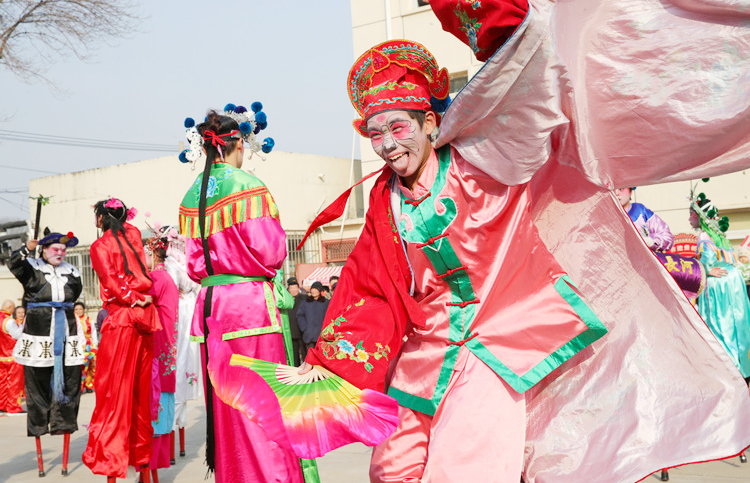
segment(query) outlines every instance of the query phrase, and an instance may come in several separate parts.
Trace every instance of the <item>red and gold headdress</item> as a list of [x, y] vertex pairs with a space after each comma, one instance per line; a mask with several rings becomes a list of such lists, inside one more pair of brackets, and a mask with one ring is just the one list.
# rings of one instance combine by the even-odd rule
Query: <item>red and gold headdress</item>
[[361, 135], [366, 136], [366, 119], [379, 112], [390, 110], [444, 110], [435, 108], [436, 103], [444, 107], [443, 103], [448, 97], [450, 85], [446, 69], [440, 69], [431, 53], [422, 45], [416, 42], [405, 40], [392, 40], [384, 42], [373, 47], [359, 57], [350, 70], [347, 83], [350, 100], [361, 117], [354, 122], [354, 126]]

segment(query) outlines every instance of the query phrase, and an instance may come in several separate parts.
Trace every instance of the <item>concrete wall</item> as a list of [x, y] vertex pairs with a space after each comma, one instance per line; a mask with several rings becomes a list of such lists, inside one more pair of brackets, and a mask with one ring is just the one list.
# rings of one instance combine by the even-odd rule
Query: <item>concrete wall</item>
[[[140, 211], [133, 223], [144, 231], [146, 219], [149, 223], [178, 224], [178, 206], [191, 183], [200, 175], [203, 164], [199, 162], [194, 171], [187, 165], [179, 163], [176, 156], [171, 156], [90, 170], [35, 179], [30, 182], [29, 191], [33, 197], [39, 194], [50, 196], [50, 203], [42, 209], [41, 226], [49, 226], [52, 230], [64, 232], [73, 231], [83, 245], [90, 245], [97, 237], [92, 207], [98, 200], [113, 196], [120, 198], [130, 207], [135, 207]], [[282, 225], [285, 230], [305, 231], [321, 208], [326, 206], [349, 186], [350, 159], [294, 153], [271, 152], [263, 162], [256, 154], [252, 159], [246, 159], [242, 168], [259, 177], [269, 188], [279, 207]], [[357, 223], [345, 231], [345, 237], [358, 232]], [[338, 235], [339, 222], [326, 231]], [[35, 218], [36, 204], [31, 201], [31, 218]], [[150, 218], [144, 217], [147, 212], [151, 214]], [[355, 213], [353, 205], [349, 213]]]
[[668, 183], [651, 186], [638, 187], [632, 196], [633, 200], [644, 204], [654, 211], [668, 223], [673, 233], [683, 232], [688, 233], [694, 232], [688, 221], [689, 211], [689, 203], [688, 198], [691, 186], [697, 184], [696, 193], [704, 192], [718, 209], [721, 216], [726, 215], [730, 220], [730, 226], [726, 236], [734, 243], [738, 244], [743, 241], [746, 236], [750, 235], [750, 192], [748, 188], [750, 181], [750, 170], [711, 178], [706, 184], [699, 180]]
[[7, 299], [12, 300], [16, 305], [20, 305], [21, 299], [23, 295], [23, 288], [6, 266], [0, 266], [0, 302]]

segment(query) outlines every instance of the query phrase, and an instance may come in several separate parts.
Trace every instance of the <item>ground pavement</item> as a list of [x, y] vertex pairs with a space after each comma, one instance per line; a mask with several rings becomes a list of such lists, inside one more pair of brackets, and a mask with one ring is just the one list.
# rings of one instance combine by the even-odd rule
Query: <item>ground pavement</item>
[[[26, 415], [0, 415], [0, 483], [105, 483], [105, 477], [92, 474], [81, 462], [81, 456], [89, 438], [86, 428], [94, 407], [95, 394], [86, 394], [81, 397], [79, 417], [79, 430], [72, 435], [68, 468], [70, 473], [65, 478], [61, 474], [63, 436], [43, 436], [42, 441], [46, 477], [38, 478], [34, 439], [26, 436]], [[159, 483], [210, 483], [213, 479], [205, 480], [206, 470], [204, 464], [205, 412], [201, 399], [188, 402], [188, 420], [186, 430], [186, 457], [176, 457], [176, 465], [168, 469], [159, 470]], [[318, 464], [322, 483], [368, 483], [367, 471], [371, 450], [364, 445], [356, 444], [341, 448], [318, 460]], [[750, 463], [742, 464], [737, 457], [727, 460], [677, 468], [670, 471], [670, 482], [675, 483], [750, 483]], [[132, 482], [136, 481], [136, 474], [131, 467], [127, 479], [117, 481]], [[644, 483], [654, 483], [660, 480], [657, 474], [645, 479]], [[608, 483], [604, 480], [595, 483]]]

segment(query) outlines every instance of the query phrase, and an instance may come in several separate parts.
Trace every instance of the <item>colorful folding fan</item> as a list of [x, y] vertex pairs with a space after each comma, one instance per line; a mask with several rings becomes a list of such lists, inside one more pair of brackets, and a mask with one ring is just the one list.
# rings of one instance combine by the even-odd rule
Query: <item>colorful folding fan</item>
[[[218, 397], [259, 425], [270, 439], [294, 452], [298, 457], [308, 459], [320, 457], [332, 450], [353, 442], [361, 442], [370, 446], [378, 445], [394, 431], [398, 423], [398, 404], [393, 398], [373, 390], [361, 390], [320, 366], [303, 375], [298, 374], [299, 368], [260, 360], [233, 353], [229, 365], [209, 364], [209, 373]], [[214, 361], [224, 358], [214, 356]]]

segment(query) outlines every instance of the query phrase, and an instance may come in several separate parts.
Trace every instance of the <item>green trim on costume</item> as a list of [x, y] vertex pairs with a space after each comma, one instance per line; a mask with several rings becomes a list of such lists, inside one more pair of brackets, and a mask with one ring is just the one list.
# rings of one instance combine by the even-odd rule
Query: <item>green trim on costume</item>
[[421, 412], [430, 416], [433, 416], [437, 409], [437, 404], [428, 399], [413, 395], [400, 390], [392, 386], [387, 391], [388, 395], [396, 399], [399, 404], [410, 409]]
[[305, 483], [321, 483], [315, 458], [313, 459], [303, 459], [299, 459], [301, 466], [302, 472]]
[[[574, 286], [566, 274], [555, 282], [554, 288], [589, 328], [566, 343], [522, 376], [517, 374], [504, 364], [481, 343], [471, 329], [476, 313], [477, 300], [470, 277], [445, 234], [457, 214], [455, 202], [448, 197], [438, 197], [446, 184], [446, 179], [451, 160], [450, 147], [446, 145], [438, 150], [439, 166], [437, 175], [431, 191], [418, 200], [409, 200], [401, 193], [401, 211], [412, 220], [413, 229], [407, 233], [405, 221], [400, 222], [399, 230], [403, 239], [411, 243], [418, 244], [438, 275], [448, 284], [451, 296], [449, 311], [449, 337], [448, 344], [431, 400], [416, 396], [392, 387], [388, 391], [402, 406], [431, 415], [435, 412], [447, 390], [461, 346], [465, 346], [520, 394], [526, 391], [567, 360], [604, 335], [607, 329], [579, 295], [570, 286]], [[439, 202], [446, 208], [442, 216], [436, 212], [435, 204]]]
[[[276, 311], [276, 301], [274, 297], [273, 290], [269, 283], [264, 283], [263, 286], [265, 300], [271, 326], [260, 327], [230, 332], [222, 334], [222, 340], [230, 340], [238, 338], [273, 333], [283, 333], [283, 330], [279, 318]], [[265, 281], [269, 281], [266, 277]]]
[[190, 341], [193, 342], [204, 343], [205, 341], [204, 336], [192, 336], [191, 334], [190, 339]]
[[273, 291], [272, 287], [268, 284], [263, 284], [265, 301], [271, 323], [272, 328], [275, 329], [274, 332], [281, 332], [281, 327], [279, 317], [277, 317], [277, 313], [276, 302]]
[[579, 295], [571, 287], [572, 283], [567, 275], [563, 275], [555, 284], [554, 288], [573, 309], [583, 322], [587, 325], [588, 329], [569, 341], [547, 357], [523, 375], [519, 375], [505, 365], [480, 342], [475, 338], [466, 343], [467, 348], [501, 377], [517, 392], [522, 393], [534, 386], [563, 363], [607, 333], [607, 329]]
[[[403, 406], [428, 414], [433, 414], [446, 392], [463, 341], [472, 338], [471, 325], [476, 315], [476, 297], [471, 280], [445, 233], [457, 214], [456, 204], [450, 197], [438, 197], [446, 184], [451, 158], [450, 145], [446, 145], [437, 151], [439, 164], [435, 181], [429, 192], [418, 200], [409, 200], [401, 193], [401, 211], [412, 219], [413, 229], [407, 233], [404, 221], [399, 226], [402, 238], [409, 242], [418, 244], [438, 275], [448, 284], [451, 295], [449, 313], [449, 343], [443, 360], [434, 392], [431, 401], [394, 388], [393, 397]], [[445, 207], [444, 214], [438, 214], [434, 204], [439, 202]]]
[[264, 276], [246, 276], [235, 274], [214, 274], [201, 279], [201, 286], [205, 287], [221, 285], [227, 285], [252, 281], [259, 281], [264, 282], [269, 281], [269, 278]]
[[[217, 163], [211, 166], [206, 197], [207, 204], [205, 216], [205, 235], [209, 236], [250, 219], [268, 217], [279, 220], [278, 209], [266, 186], [257, 177], [225, 163]], [[179, 209], [180, 233], [190, 238], [201, 238], [198, 209], [203, 174], [199, 175], [183, 199]]]
[[264, 326], [266, 327], [261, 327], [236, 331], [225, 333], [221, 336], [223, 341], [230, 340], [245, 337], [251, 336], [262, 335], [272, 333], [280, 333], [281, 331], [279, 327], [269, 326]]

